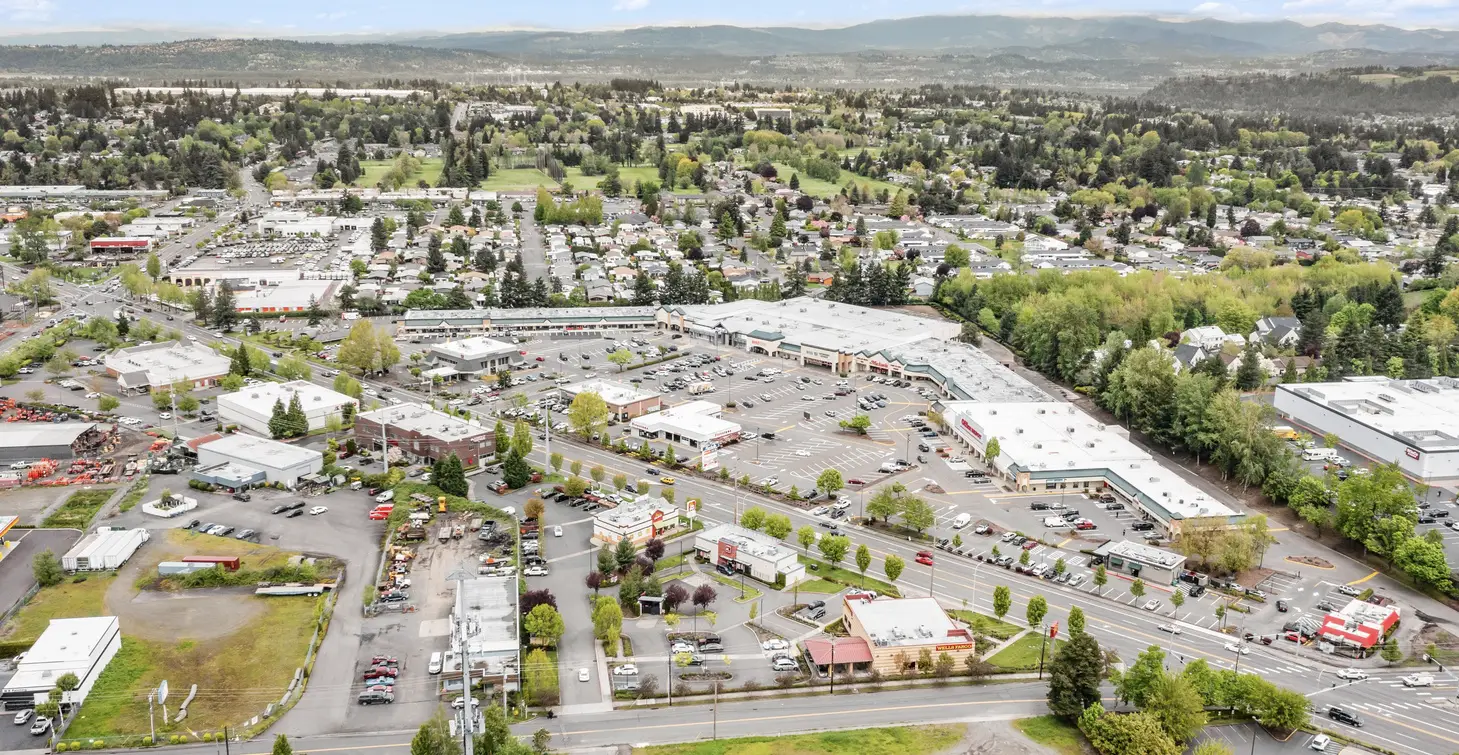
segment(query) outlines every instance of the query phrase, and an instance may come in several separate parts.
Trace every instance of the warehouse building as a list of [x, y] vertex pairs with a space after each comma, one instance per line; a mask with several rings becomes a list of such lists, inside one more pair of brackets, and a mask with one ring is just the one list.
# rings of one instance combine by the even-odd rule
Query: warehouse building
[[473, 337], [432, 344], [427, 353], [427, 360], [437, 368], [449, 368], [449, 374], [443, 373], [443, 377], [494, 375], [504, 370], [509, 370], [522, 360], [517, 345], [482, 336]]
[[306, 312], [312, 300], [323, 310], [331, 298], [337, 281], [323, 279], [314, 279], [284, 278], [279, 280], [252, 282], [248, 280], [232, 279], [226, 283], [234, 292], [236, 311], [243, 313], [273, 314]]
[[614, 333], [655, 328], [656, 307], [499, 308], [463, 310], [408, 310], [397, 322], [398, 334], [414, 336], [448, 336], [513, 332], [538, 332], [573, 334], [596, 333]]
[[1018, 491], [1112, 493], [1172, 537], [1179, 535], [1183, 523], [1192, 519], [1234, 527], [1244, 516], [1160, 463], [1153, 456], [1131, 442], [1124, 427], [1102, 424], [1065, 402], [981, 403], [968, 401], [943, 403], [942, 410], [956, 440], [976, 456], [983, 458], [989, 439], [998, 438], [1000, 453], [992, 462], [994, 471]]
[[445, 413], [425, 405], [414, 403], [403, 403], [360, 414], [356, 419], [353, 432], [357, 441], [373, 448], [383, 448], [383, 444], [400, 451], [407, 459], [417, 462], [433, 462], [454, 453], [468, 470], [495, 453], [494, 430], [476, 422]]
[[80, 618], [52, 619], [45, 630], [25, 654], [16, 671], [0, 692], [0, 700], [7, 711], [31, 708], [45, 701], [61, 676], [72, 673], [81, 681], [75, 690], [64, 694], [62, 701], [76, 706], [83, 702], [106, 667], [120, 649], [121, 637], [118, 618], [110, 616]]
[[1095, 563], [1104, 563], [1109, 570], [1144, 580], [1147, 584], [1174, 585], [1179, 579], [1187, 559], [1184, 555], [1152, 546], [1126, 541], [1111, 540], [1104, 543], [1094, 551]]
[[[956, 668], [962, 668], [968, 656], [976, 654], [975, 638], [969, 629], [952, 618], [934, 598], [875, 598], [852, 591], [844, 596], [844, 621], [851, 638], [860, 640], [860, 646], [850, 643], [836, 644], [835, 665], [858, 664], [886, 675], [899, 674], [912, 669], [926, 674], [929, 669], [917, 669], [922, 650], [929, 651], [934, 663], [943, 652], [952, 656]], [[824, 658], [818, 657], [812, 648], [813, 662], [824, 666], [831, 662], [828, 648]]]
[[321, 452], [268, 439], [242, 434], [232, 434], [197, 446], [199, 464], [194, 475], [205, 475], [222, 470], [234, 469], [241, 474], [252, 470], [254, 475], [261, 472], [266, 483], [295, 487], [301, 478], [319, 473], [323, 468]]
[[722, 445], [739, 439], [741, 429], [740, 425], [720, 417], [724, 407], [708, 401], [691, 401], [660, 411], [631, 419], [631, 426], [635, 436], [646, 439], [661, 439], [695, 448], [701, 448], [710, 443]]
[[270, 435], [269, 424], [275, 404], [281, 402], [286, 410], [296, 395], [307, 419], [310, 431], [326, 429], [330, 419], [338, 419], [342, 424], [354, 415], [359, 405], [356, 399], [308, 381], [298, 380], [285, 383], [264, 382], [218, 397], [217, 402], [220, 417], [224, 424], [236, 424], [260, 435]]
[[229, 358], [201, 345], [174, 341], [118, 350], [105, 356], [103, 362], [109, 375], [116, 378], [122, 391], [144, 392], [156, 389], [165, 389], [179, 382], [185, 382], [197, 388], [206, 388], [214, 385], [229, 372], [231, 362]]
[[800, 563], [797, 553], [785, 544], [767, 535], [730, 524], [720, 524], [700, 531], [696, 534], [695, 547], [698, 556], [707, 559], [716, 566], [726, 566], [737, 572], [746, 574], [768, 584], [790, 585], [805, 578], [805, 567]]
[[590, 380], [563, 386], [559, 390], [569, 402], [581, 393], [595, 393], [604, 400], [612, 418], [623, 421], [659, 411], [663, 408], [662, 396], [657, 392], [643, 390], [631, 384], [605, 380]]
[[128, 529], [102, 527], [84, 537], [61, 557], [62, 568], [70, 572], [85, 571], [105, 571], [120, 568], [150, 537], [147, 530], [142, 528]]
[[639, 546], [651, 540], [677, 530], [679, 523], [679, 512], [675, 505], [662, 497], [642, 495], [632, 502], [604, 510], [594, 515], [593, 545], [614, 544], [625, 539]]
[[0, 462], [34, 461], [41, 459], [69, 460], [92, 454], [103, 445], [112, 431], [111, 426], [85, 422], [44, 423], [38, 422], [26, 423], [16, 422], [0, 424]]
[[1459, 479], [1459, 380], [1445, 376], [1424, 380], [1394, 380], [1377, 376], [1359, 376], [1339, 382], [1278, 385], [1273, 403], [1280, 418], [1316, 436], [1335, 434], [1349, 448], [1379, 463], [1396, 463], [1405, 474], [1424, 483]]

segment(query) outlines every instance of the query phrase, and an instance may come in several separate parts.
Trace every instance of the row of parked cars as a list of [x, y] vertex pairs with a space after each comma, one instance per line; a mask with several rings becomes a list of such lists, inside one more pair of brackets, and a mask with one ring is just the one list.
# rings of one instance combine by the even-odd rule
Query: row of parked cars
[[230, 525], [205, 522], [199, 519], [194, 519], [186, 525], [185, 529], [193, 530], [199, 533], [222, 537], [232, 536], [239, 540], [249, 540], [257, 542], [260, 538], [260, 534], [256, 530], [248, 528], [235, 532], [236, 528]]

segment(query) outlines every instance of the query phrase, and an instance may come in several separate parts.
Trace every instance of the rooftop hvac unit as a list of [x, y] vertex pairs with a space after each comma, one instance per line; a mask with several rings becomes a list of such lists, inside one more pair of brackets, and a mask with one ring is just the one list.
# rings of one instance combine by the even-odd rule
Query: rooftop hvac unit
[[1070, 434], [1074, 433], [1076, 429], [1074, 426], [1068, 426], [1067, 428], [1066, 426], [1066, 431]]
[[1044, 408], [1040, 408], [1037, 410], [1037, 414], [1042, 415], [1046, 414], [1046, 410]]
[[1095, 443], [1091, 441], [1085, 444], [1087, 448], [1093, 448], [1095, 447]]
[[1159, 478], [1154, 476], [1151, 477], [1147, 479], [1150, 483], [1154, 483], [1158, 482]]
[[1035, 443], [1034, 446], [1035, 449], [1042, 449], [1042, 443]]

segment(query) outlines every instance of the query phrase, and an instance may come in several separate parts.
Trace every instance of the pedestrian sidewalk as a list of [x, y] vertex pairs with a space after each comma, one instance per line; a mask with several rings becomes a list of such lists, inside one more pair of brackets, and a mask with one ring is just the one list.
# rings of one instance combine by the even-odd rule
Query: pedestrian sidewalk
[[[842, 683], [838, 681], [835, 685], [836, 693], [883, 692], [913, 687], [967, 685], [970, 680], [965, 676], [954, 676], [947, 680], [932, 678], [922, 678], [907, 680], [885, 680], [878, 683], [864, 682]], [[766, 689], [749, 692], [734, 692], [720, 691], [717, 698], [720, 702], [821, 694], [829, 694], [830, 684], [817, 684], [811, 687], [794, 687], [787, 689]], [[995, 683], [1005, 681], [1038, 680], [1039, 676], [1035, 671], [1007, 674], [991, 674], [973, 683]], [[667, 704], [668, 697], [658, 697], [645, 699], [616, 701], [613, 706], [618, 709], [645, 707], [658, 707]], [[683, 696], [675, 695], [675, 700], [700, 701], [710, 699], [709, 693]]]

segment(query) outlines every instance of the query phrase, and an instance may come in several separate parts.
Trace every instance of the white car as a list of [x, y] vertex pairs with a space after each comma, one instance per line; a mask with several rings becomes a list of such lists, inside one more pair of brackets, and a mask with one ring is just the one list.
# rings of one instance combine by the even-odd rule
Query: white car
[[34, 713], [34, 709], [23, 709], [15, 714], [13, 721], [15, 725], [22, 725], [28, 722]]
[[167, 412], [163, 412], [158, 415], [160, 420], [168, 420], [172, 418], [171, 413]]
[[42, 716], [37, 716], [29, 731], [33, 735], [41, 735], [46, 733], [51, 727], [51, 721], [48, 717]]
[[[466, 698], [463, 696], [458, 696], [453, 701], [451, 705], [453, 709], [457, 709], [458, 710], [466, 706]], [[470, 703], [473, 708], [479, 706], [479, 700], [474, 697], [470, 698]]]
[[535, 565], [526, 568], [523, 573], [526, 576], [530, 576], [534, 577], [539, 576], [546, 576], [549, 574], [549, 570], [545, 567], [539, 565]]
[[317, 516], [326, 513], [328, 510], [328, 508], [324, 506], [315, 506], [310, 509], [309, 512], [310, 515]]
[[690, 644], [682, 642], [676, 642], [671, 647], [671, 654], [676, 655], [682, 653], [693, 653], [696, 649]]
[[819, 506], [815, 508], [809, 513], [813, 516], [826, 516], [829, 512], [829, 507], [825, 506]]
[[1246, 655], [1250, 654], [1250, 648], [1245, 644], [1239, 644], [1235, 642], [1229, 642], [1224, 645], [1224, 649], [1230, 652], [1238, 653], [1241, 655]]
[[619, 675], [634, 675], [638, 674], [638, 670], [635, 664], [625, 664], [613, 668], [613, 673]]
[[779, 483], [779, 479], [775, 475], [767, 478], [762, 481], [762, 485], [769, 487], [773, 487]]
[[590, 680], [590, 676], [589, 669], [585, 667], [579, 669], [577, 677], [580, 682], [587, 682]]
[[805, 449], [797, 449], [793, 454], [799, 457], [808, 457], [811, 455], [809, 451]]
[[562, 527], [559, 525], [553, 527], [553, 533], [554, 537], [563, 537], [563, 532]]
[[1158, 610], [1161, 606], [1161, 601], [1153, 599], [1148, 601], [1143, 605], [1143, 609], [1151, 612]]
[[85, 395], [87, 399], [96, 399], [100, 398], [102, 394], [98, 392], [91, 392]]
[[1402, 682], [1405, 687], [1432, 687], [1435, 678], [1429, 674], [1413, 674], [1402, 679]]
[[188, 335], [187, 337], [189, 341], [196, 342], [198, 341], [198, 338], [194, 335]]
[[791, 645], [785, 640], [776, 638], [768, 640], [762, 643], [762, 648], [767, 651], [787, 650]]
[[1364, 681], [1370, 677], [1367, 673], [1355, 668], [1346, 668], [1337, 672], [1336, 676], [1341, 679], [1355, 681]]
[[1174, 635], [1179, 635], [1183, 633], [1180, 627], [1174, 624], [1166, 623], [1158, 626], [1158, 630], [1170, 633]]

